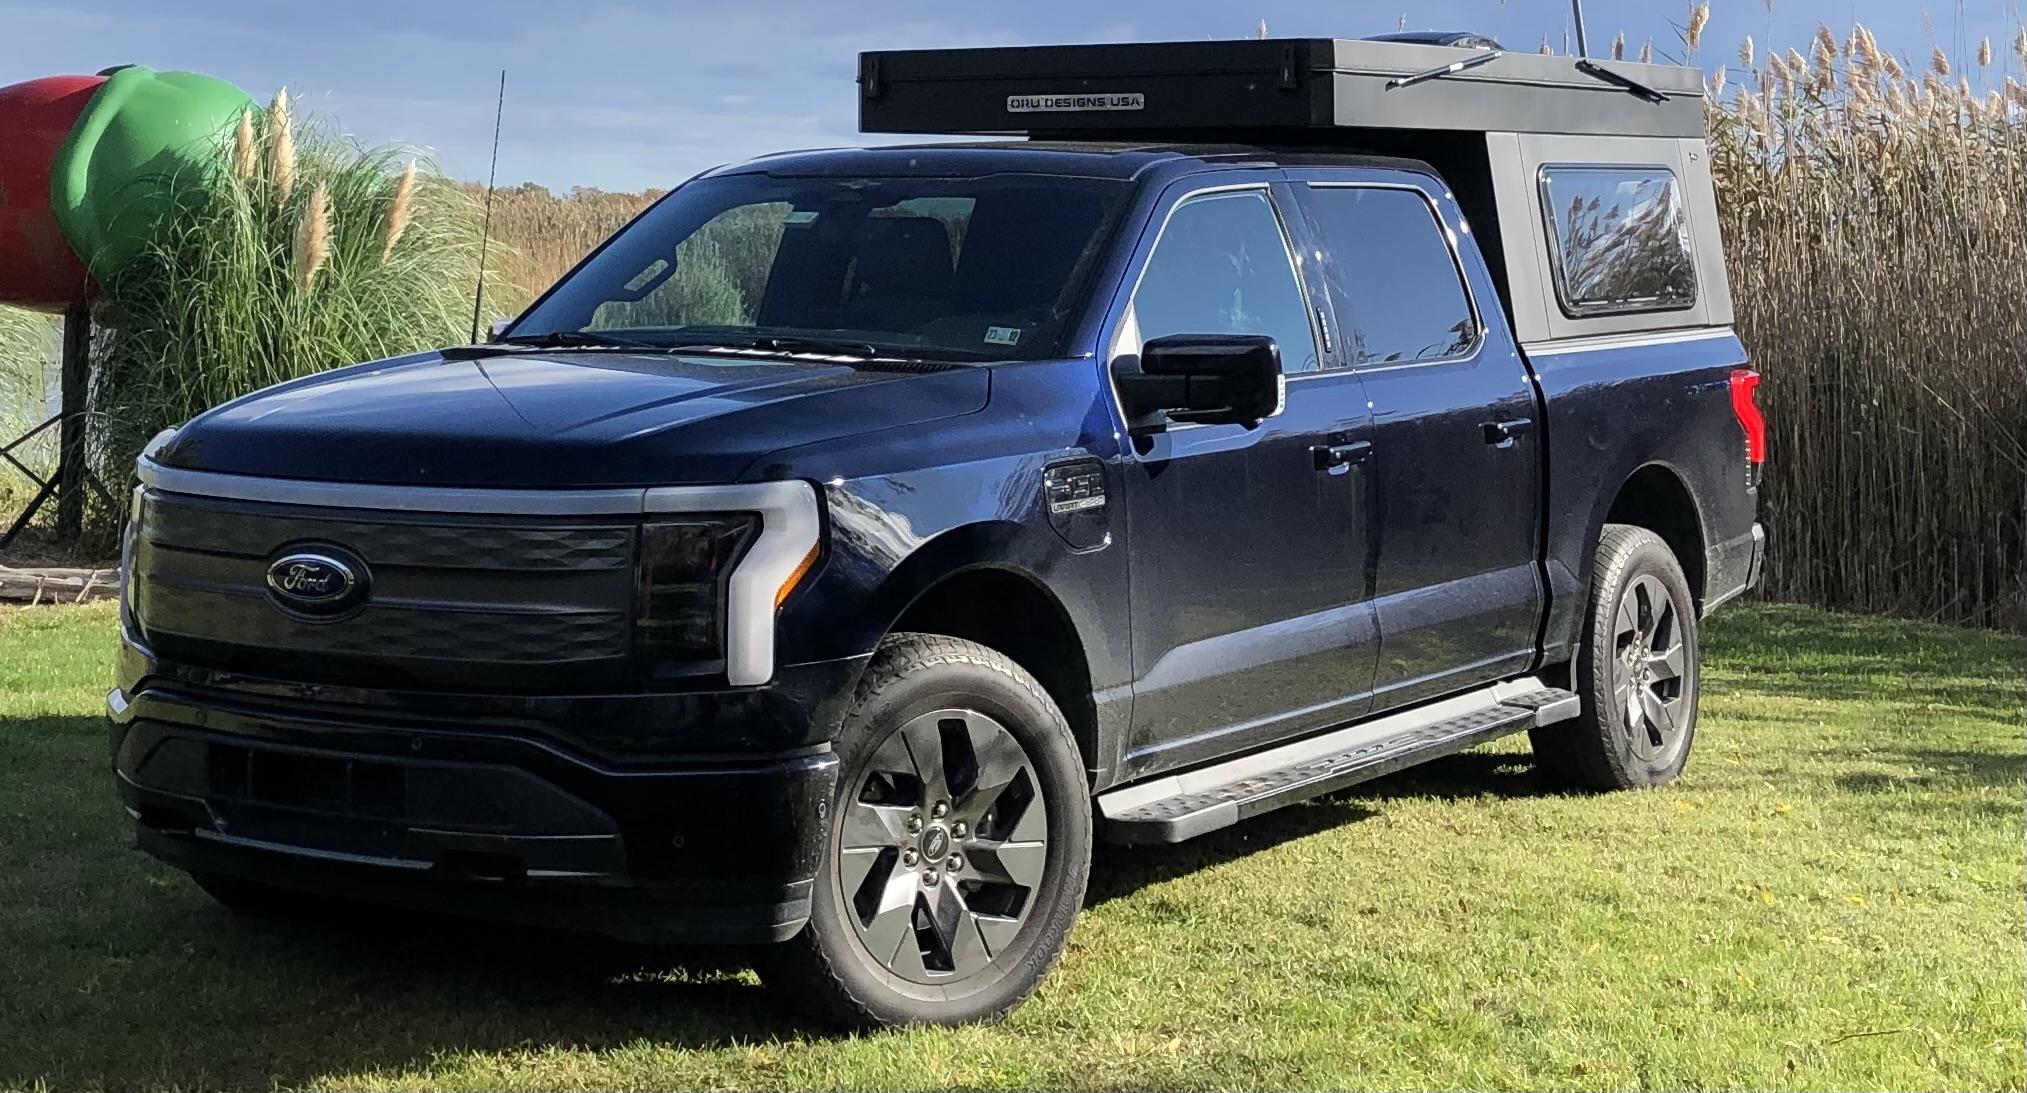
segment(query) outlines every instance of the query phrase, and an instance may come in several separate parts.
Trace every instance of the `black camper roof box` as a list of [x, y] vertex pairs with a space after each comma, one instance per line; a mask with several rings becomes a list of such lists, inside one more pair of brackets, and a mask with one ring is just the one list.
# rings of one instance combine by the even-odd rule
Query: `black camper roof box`
[[[1700, 138], [1704, 133], [1702, 74], [1691, 68], [1387, 41], [1302, 38], [863, 52], [859, 57], [860, 128], [867, 133], [995, 134], [1077, 138], [1205, 135], [1342, 128], [1468, 132], [1511, 132]], [[1462, 63], [1460, 70], [1433, 77], [1429, 74]]]

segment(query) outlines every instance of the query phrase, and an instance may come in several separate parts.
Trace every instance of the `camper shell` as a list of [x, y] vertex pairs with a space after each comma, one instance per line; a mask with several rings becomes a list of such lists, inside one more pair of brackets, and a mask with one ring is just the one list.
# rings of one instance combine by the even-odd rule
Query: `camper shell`
[[[1522, 343], [1730, 324], [1733, 317], [1704, 133], [1704, 90], [1701, 74], [1693, 68], [1389, 41], [1303, 38], [865, 52], [859, 61], [860, 128], [867, 133], [999, 135], [1044, 140], [1238, 143], [1274, 150], [1381, 154], [1426, 162], [1450, 185], [1492, 267], [1509, 320]], [[1685, 306], [1633, 312], [1590, 312], [1558, 297], [1548, 171], [1559, 166], [1657, 168], [1674, 177], [1695, 272], [1695, 290]]]

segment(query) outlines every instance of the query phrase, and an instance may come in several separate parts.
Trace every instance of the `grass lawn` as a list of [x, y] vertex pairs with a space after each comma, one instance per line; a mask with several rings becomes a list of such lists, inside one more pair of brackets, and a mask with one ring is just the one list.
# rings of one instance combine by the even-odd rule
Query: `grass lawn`
[[180, 876], [135, 852], [111, 787], [99, 714], [114, 630], [110, 604], [0, 614], [0, 1087], [943, 1087], [2022, 1088], [2027, 881], [2023, 881], [2023, 641], [2006, 636], [1786, 608], [1731, 608], [1709, 626], [1702, 728], [1686, 777], [1666, 790], [1590, 798], [1541, 789], [1520, 737], [1170, 849], [1101, 850], [1090, 898], [1066, 958], [1035, 998], [1002, 1027], [835, 1037], [776, 1012], [748, 973], [698, 959], [528, 931], [366, 915], [288, 924], [234, 919]]

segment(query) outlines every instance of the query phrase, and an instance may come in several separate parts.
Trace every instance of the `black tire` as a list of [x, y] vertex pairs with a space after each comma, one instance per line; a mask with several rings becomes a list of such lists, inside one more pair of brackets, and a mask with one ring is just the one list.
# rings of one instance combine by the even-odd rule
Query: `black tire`
[[1695, 731], [1701, 685], [1696, 604], [1679, 562], [1665, 542], [1647, 528], [1608, 523], [1599, 541], [1582, 645], [1571, 671], [1572, 685], [1582, 700], [1581, 717], [1530, 731], [1537, 763], [1547, 775], [1567, 784], [1595, 790], [1629, 789], [1663, 785], [1675, 779], [1686, 765]]
[[[791, 941], [761, 949], [755, 961], [765, 983], [817, 1019], [846, 1028], [957, 1024], [1000, 1019], [1033, 991], [1064, 949], [1089, 873], [1092, 825], [1090, 797], [1078, 749], [1062, 713], [1032, 676], [1004, 655], [972, 642], [939, 635], [901, 633], [884, 640], [864, 675], [835, 744], [841, 760], [840, 782], [807, 926]], [[1009, 775], [1008, 739], [1017, 744], [1025, 764]], [[874, 955], [891, 933], [899, 940], [884, 958]], [[930, 756], [925, 767], [909, 767], [918, 751]], [[911, 785], [909, 769], [932, 771]], [[946, 812], [934, 811], [943, 796], [950, 798]]]

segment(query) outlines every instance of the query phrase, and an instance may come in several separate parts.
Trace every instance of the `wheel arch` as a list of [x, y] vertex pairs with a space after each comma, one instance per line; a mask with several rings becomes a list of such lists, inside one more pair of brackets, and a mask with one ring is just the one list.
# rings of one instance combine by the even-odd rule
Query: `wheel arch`
[[1004, 654], [1032, 674], [1061, 710], [1075, 737], [1084, 769], [1095, 774], [1109, 766], [1100, 745], [1092, 666], [1086, 642], [1068, 606], [1042, 575], [1005, 559], [1021, 555], [1012, 543], [1024, 530], [1011, 523], [971, 525], [948, 532], [915, 551], [883, 581], [872, 600], [881, 638], [896, 632], [927, 632], [973, 641]]
[[1699, 610], [1704, 602], [1707, 576], [1707, 545], [1701, 508], [1682, 473], [1662, 462], [1649, 462], [1636, 469], [1619, 487], [1591, 535], [1592, 544], [1596, 544], [1605, 524], [1626, 524], [1645, 528], [1660, 537], [1677, 557]]

